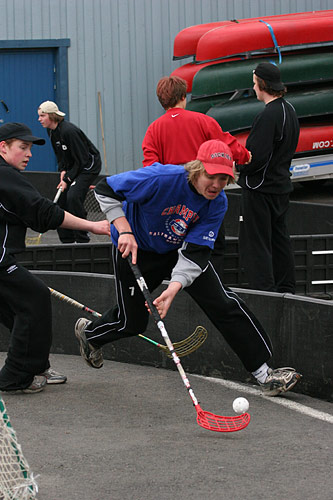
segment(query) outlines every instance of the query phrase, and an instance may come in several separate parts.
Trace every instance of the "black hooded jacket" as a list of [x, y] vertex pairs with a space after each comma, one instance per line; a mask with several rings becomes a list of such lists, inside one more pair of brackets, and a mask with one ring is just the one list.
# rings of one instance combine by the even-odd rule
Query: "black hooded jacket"
[[290, 165], [297, 146], [299, 135], [299, 122], [294, 108], [289, 102], [282, 98], [278, 98], [266, 104], [263, 111], [256, 116], [246, 143], [246, 147], [252, 154], [252, 161], [246, 165], [237, 165], [236, 167], [240, 174], [238, 184], [244, 188], [264, 193], [277, 194], [285, 194], [291, 192], [293, 189], [291, 181]]
[[66, 172], [64, 180], [69, 183], [73, 182], [78, 175], [85, 173], [98, 175], [101, 170], [101, 160], [99, 151], [79, 127], [65, 120], [60, 122], [54, 130], [46, 129], [51, 140], [52, 146], [57, 158], [58, 170]]
[[50, 229], [55, 229], [62, 224], [64, 217], [64, 210], [50, 200], [41, 196], [35, 187], [22, 175], [20, 171], [10, 165], [0, 156], [0, 267], [7, 266], [15, 261], [14, 255], [25, 250], [25, 242], [26, 232], [28, 227], [39, 233], [42, 233]]

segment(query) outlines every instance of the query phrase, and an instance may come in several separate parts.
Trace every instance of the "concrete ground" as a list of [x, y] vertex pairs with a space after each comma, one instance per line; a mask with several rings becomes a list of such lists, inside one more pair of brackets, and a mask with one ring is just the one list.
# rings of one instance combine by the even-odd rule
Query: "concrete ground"
[[[101, 370], [95, 370], [86, 365], [80, 356], [64, 355], [50, 355], [52, 367], [67, 374], [69, 380], [65, 385], [49, 386], [41, 393], [33, 395], [1, 393], [26, 458], [39, 484], [38, 500], [202, 500], [244, 500], [302, 500], [306, 499], [333, 500], [332, 456], [333, 440], [333, 404], [291, 392], [284, 397], [272, 398], [263, 397], [256, 386], [245, 386], [225, 381], [189, 375], [190, 382], [203, 409], [217, 414], [233, 415], [232, 400], [240, 395], [250, 400], [251, 421], [247, 429], [234, 433], [217, 433], [208, 431], [197, 425], [195, 409], [178, 373], [167, 370], [107, 361]], [[4, 361], [6, 353], [0, 353], [0, 363]]]

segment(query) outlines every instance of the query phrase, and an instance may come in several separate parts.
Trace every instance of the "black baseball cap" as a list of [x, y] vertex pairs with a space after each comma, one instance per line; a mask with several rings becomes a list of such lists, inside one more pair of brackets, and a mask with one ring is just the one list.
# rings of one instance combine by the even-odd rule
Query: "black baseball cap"
[[266, 62], [263, 62], [258, 65], [254, 71], [254, 74], [263, 80], [264, 80], [267, 85], [274, 90], [278, 91], [286, 89], [281, 81], [280, 71], [278, 67], [274, 64]]
[[3, 141], [14, 138], [33, 143], [39, 145], [44, 145], [46, 140], [33, 136], [30, 128], [22, 123], [18, 123], [10, 122], [12, 123], [7, 123], [1, 126], [0, 127], [0, 141]]

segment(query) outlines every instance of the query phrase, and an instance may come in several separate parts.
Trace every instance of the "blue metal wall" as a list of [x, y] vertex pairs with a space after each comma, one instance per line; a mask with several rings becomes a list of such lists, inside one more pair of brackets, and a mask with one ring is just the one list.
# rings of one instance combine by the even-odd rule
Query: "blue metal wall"
[[172, 58], [174, 37], [182, 29], [191, 25], [228, 19], [260, 16], [294, 12], [333, 9], [333, 0], [94, 0], [0, 0], [0, 31], [2, 40], [18, 40], [69, 39], [68, 57], [69, 119], [82, 128], [103, 153], [100, 115], [97, 92], [101, 92], [102, 116], [104, 126], [108, 174], [139, 167], [142, 159], [141, 144], [148, 124], [163, 113], [155, 94], [156, 84], [160, 77], [169, 74], [185, 61], [174, 62]]

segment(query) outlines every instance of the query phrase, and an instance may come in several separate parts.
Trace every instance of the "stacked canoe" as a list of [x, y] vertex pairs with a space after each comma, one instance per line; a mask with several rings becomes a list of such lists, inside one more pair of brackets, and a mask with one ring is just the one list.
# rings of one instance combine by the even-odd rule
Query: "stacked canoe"
[[172, 74], [180, 76], [187, 81], [189, 95], [187, 109], [205, 113], [215, 118], [224, 130], [236, 135], [245, 142], [255, 116], [264, 107], [264, 103], [258, 101], [253, 90], [252, 73], [257, 64], [264, 61], [275, 63], [281, 71], [281, 78], [288, 89], [286, 99], [295, 107], [301, 126], [300, 140], [297, 149], [296, 157], [302, 158], [321, 154], [330, 155], [331, 159], [330, 166], [333, 176], [333, 10], [324, 10], [258, 18], [225, 21], [194, 26], [182, 30], [174, 39], [174, 60], [193, 57], [191, 62], [177, 68]]

